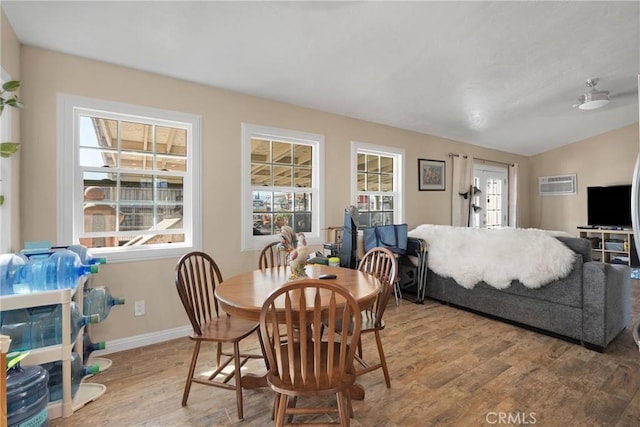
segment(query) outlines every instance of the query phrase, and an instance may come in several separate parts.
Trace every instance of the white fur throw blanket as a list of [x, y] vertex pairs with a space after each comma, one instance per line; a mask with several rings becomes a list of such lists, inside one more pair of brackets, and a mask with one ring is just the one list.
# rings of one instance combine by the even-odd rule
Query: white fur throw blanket
[[408, 237], [421, 238], [427, 242], [428, 250], [427, 266], [434, 272], [443, 277], [450, 277], [463, 287], [470, 289], [478, 282], [483, 281], [497, 289], [504, 289], [510, 286], [512, 280], [518, 280], [527, 288], [539, 288], [554, 280], [565, 277], [569, 274], [573, 266], [574, 252], [553, 236], [558, 235], [569, 235], [566, 233], [545, 231], [537, 229], [519, 229], [513, 228], [483, 229], [424, 224], [408, 232]]

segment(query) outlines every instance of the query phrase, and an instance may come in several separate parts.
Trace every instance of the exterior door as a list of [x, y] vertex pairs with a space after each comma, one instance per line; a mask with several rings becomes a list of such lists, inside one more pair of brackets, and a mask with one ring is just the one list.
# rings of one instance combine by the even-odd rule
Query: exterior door
[[492, 228], [508, 226], [508, 171], [507, 167], [484, 165], [474, 165], [474, 185], [481, 191], [476, 191], [472, 200], [471, 208], [472, 226], [483, 228]]

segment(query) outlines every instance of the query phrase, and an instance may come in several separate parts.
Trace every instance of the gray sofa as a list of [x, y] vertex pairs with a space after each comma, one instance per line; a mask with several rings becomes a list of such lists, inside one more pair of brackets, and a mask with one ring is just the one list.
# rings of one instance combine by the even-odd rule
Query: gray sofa
[[582, 238], [556, 237], [575, 252], [574, 265], [570, 274], [565, 278], [549, 283], [538, 289], [525, 288], [519, 281], [513, 281], [510, 287], [501, 290], [481, 282], [472, 289], [466, 289], [456, 283], [454, 279], [442, 277], [427, 269], [427, 274], [417, 274], [416, 279], [420, 278], [424, 283], [420, 284], [422, 295], [452, 305], [495, 317], [578, 342], [593, 350], [604, 351], [607, 346], [630, 322], [630, 267], [592, 261], [591, 241]]

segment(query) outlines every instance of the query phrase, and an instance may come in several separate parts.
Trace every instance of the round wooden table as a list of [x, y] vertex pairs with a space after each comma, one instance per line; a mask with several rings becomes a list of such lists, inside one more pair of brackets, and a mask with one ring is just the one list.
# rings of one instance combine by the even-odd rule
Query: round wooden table
[[[260, 312], [263, 304], [269, 294], [289, 281], [291, 273], [289, 267], [275, 267], [267, 269], [254, 271], [240, 274], [225, 280], [217, 286], [215, 294], [223, 310], [227, 313], [250, 320], [259, 321]], [[369, 307], [374, 303], [380, 288], [380, 281], [372, 275], [351, 269], [314, 264], [305, 267], [309, 278], [317, 279], [321, 274], [335, 274], [337, 279], [327, 279], [327, 281], [342, 285], [350, 291], [362, 309]]]
[[[271, 292], [290, 281], [291, 272], [289, 267], [274, 267], [267, 269], [238, 274], [225, 280], [216, 287], [215, 293], [221, 307], [228, 314], [259, 322], [260, 313], [263, 303]], [[330, 282], [339, 284], [350, 290], [362, 310], [372, 306], [378, 294], [381, 285], [379, 280], [372, 275], [351, 269], [314, 264], [305, 267], [309, 278], [317, 279], [321, 274], [336, 274], [336, 279], [325, 279]], [[267, 387], [266, 372], [264, 375], [246, 374], [242, 376], [242, 384], [243, 388]], [[350, 394], [353, 399], [360, 400], [364, 399], [364, 388], [359, 384], [354, 384], [350, 389]]]

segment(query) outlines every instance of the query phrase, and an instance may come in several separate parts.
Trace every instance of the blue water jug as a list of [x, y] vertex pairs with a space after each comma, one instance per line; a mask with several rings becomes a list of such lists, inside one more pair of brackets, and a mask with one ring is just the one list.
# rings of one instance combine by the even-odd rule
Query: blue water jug
[[0, 329], [0, 334], [9, 336], [11, 340], [9, 351], [12, 352], [29, 350], [32, 346], [31, 341], [31, 331], [30, 316], [28, 310], [23, 308], [24, 309], [19, 309], [1, 312]]
[[20, 255], [11, 253], [9, 254], [4, 254], [0, 255], [0, 295], [8, 295], [25, 293], [29, 293], [30, 291], [28, 284], [21, 284], [16, 280], [16, 276], [21, 268], [26, 264], [26, 258]]
[[[71, 357], [71, 397], [74, 397], [78, 389], [83, 378], [88, 375], [97, 374], [99, 371], [99, 365], [93, 365], [85, 366], [77, 353], [72, 352]], [[62, 391], [62, 361], [56, 361], [41, 365], [49, 372], [49, 379], [48, 383], [49, 391], [49, 401], [53, 402], [63, 398]]]
[[49, 397], [48, 384], [49, 376], [47, 371], [39, 365], [21, 367], [19, 363], [6, 372], [7, 412], [7, 424], [9, 427], [18, 426], [31, 426], [35, 427], [48, 426], [48, 407]]
[[[49, 305], [44, 306], [13, 310], [3, 312], [2, 320], [1, 333], [9, 336], [12, 340], [9, 351], [22, 351], [54, 345], [62, 344], [62, 309], [65, 305]], [[100, 320], [98, 315], [88, 316], [82, 315], [76, 303], [72, 301], [69, 305], [70, 315], [70, 342], [74, 343], [82, 327], [89, 323], [96, 323]]]
[[105, 350], [105, 341], [95, 343], [91, 341], [89, 334], [85, 332], [83, 336], [83, 363], [86, 364], [92, 352], [98, 350]]
[[[63, 305], [52, 305], [28, 309], [31, 315], [31, 340], [32, 348], [37, 348], [51, 345], [62, 344], [62, 309]], [[90, 323], [97, 323], [99, 320], [99, 316], [90, 316], [82, 314], [76, 302], [72, 301], [69, 305], [70, 315], [70, 343], [75, 342], [80, 331], [84, 326]]]
[[99, 315], [101, 322], [105, 320], [113, 306], [117, 305], [121, 305], [125, 303], [125, 299], [122, 297], [117, 298], [113, 297], [106, 286], [91, 288], [84, 288], [84, 312], [88, 315]]
[[77, 285], [80, 278], [86, 275], [98, 272], [98, 265], [85, 265], [81, 264], [79, 256], [75, 253], [66, 249], [63, 249], [42, 254], [28, 255], [28, 263], [20, 269], [21, 273], [19, 279], [21, 283], [29, 283], [31, 287], [32, 292], [53, 290], [69, 288], [74, 289]]
[[92, 253], [90, 249], [83, 245], [75, 244], [60, 248], [65, 248], [75, 253], [79, 256], [81, 264], [87, 265], [102, 264], [108, 263], [106, 257], [95, 257]]

